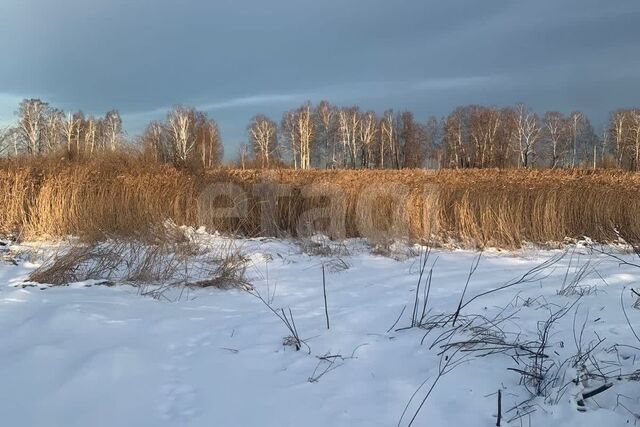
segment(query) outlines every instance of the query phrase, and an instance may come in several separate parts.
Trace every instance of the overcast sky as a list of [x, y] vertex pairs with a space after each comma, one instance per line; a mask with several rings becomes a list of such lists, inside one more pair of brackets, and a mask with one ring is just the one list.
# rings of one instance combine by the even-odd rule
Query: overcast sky
[[195, 106], [219, 121], [228, 157], [234, 156], [238, 142], [246, 140], [246, 124], [254, 113], [264, 113], [279, 121], [282, 112], [306, 101], [326, 99], [337, 105], [356, 105], [381, 112], [387, 108], [412, 110], [419, 119], [445, 115], [456, 106], [473, 103], [504, 105], [525, 102], [536, 110], [585, 111], [596, 125], [602, 125], [611, 109], [640, 105], [640, 1], [552, 0], [521, 1], [495, 0], [394, 0], [31, 0], [0, 0], [0, 122], [12, 122], [17, 103], [24, 97], [38, 97], [64, 109], [100, 114], [117, 107], [130, 135], [141, 131], [149, 120], [163, 118], [169, 107], [178, 104]]

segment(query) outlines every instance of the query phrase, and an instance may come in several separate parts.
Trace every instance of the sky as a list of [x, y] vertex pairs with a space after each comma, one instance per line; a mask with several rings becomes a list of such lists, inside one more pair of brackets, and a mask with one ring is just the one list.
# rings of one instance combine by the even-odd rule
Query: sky
[[636, 0], [546, 0], [526, 1], [504, 0], [315, 0], [0, 0], [0, 52], [4, 53], [0, 73], [0, 125], [14, 121], [17, 104], [25, 97], [38, 97], [57, 107], [98, 115], [114, 108], [119, 109], [129, 136], [141, 132], [150, 120], [162, 119], [173, 105], [190, 105], [204, 111], [218, 122], [225, 144], [226, 157], [232, 157], [246, 137], [246, 126], [252, 116], [262, 112], [278, 122], [283, 112], [308, 101], [327, 100], [339, 106], [355, 105], [380, 112], [388, 108], [413, 111], [418, 119], [444, 116], [458, 105], [479, 104], [503, 106], [523, 102], [540, 112], [582, 110], [597, 127], [605, 122], [610, 110], [640, 105], [640, 2]]

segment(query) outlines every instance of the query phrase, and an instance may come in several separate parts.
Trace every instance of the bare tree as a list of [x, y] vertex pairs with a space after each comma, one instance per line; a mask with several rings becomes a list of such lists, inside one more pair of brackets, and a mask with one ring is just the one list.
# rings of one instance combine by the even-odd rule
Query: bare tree
[[155, 161], [163, 163], [172, 161], [172, 150], [168, 142], [165, 131], [162, 124], [156, 121], [152, 121], [147, 127], [140, 138], [144, 151], [150, 155], [153, 159]]
[[86, 125], [87, 121], [83, 112], [79, 111], [73, 114], [73, 120], [77, 122], [77, 126], [75, 126], [74, 130], [73, 141], [74, 145], [73, 156], [79, 157], [87, 150], [84, 144], [86, 139], [84, 135], [86, 132]]
[[379, 162], [381, 168], [385, 168], [385, 159], [388, 159], [388, 163], [397, 169], [399, 168], [399, 160], [397, 146], [396, 123], [395, 116], [392, 109], [384, 112], [383, 117], [380, 122]]
[[[440, 162], [448, 167], [467, 168], [506, 167], [520, 163], [521, 152], [517, 129], [518, 120], [516, 111], [511, 108], [488, 107], [476, 105], [471, 105], [457, 108], [443, 121], [441, 126], [442, 138], [440, 149], [442, 158]], [[434, 123], [430, 127], [438, 129], [438, 124]]]
[[540, 134], [540, 127], [537, 115], [529, 110], [523, 103], [516, 106], [516, 131], [515, 136], [516, 144], [519, 150], [520, 158], [520, 166], [527, 168], [532, 166], [536, 152], [536, 147]]
[[0, 154], [11, 154], [14, 148], [12, 142], [14, 139], [15, 129], [9, 127], [5, 127], [0, 129]]
[[322, 167], [324, 162], [324, 167], [334, 167], [337, 165], [336, 148], [336, 109], [327, 102], [323, 100], [318, 105], [314, 111], [314, 120], [316, 132], [315, 137], [316, 142], [314, 144], [316, 157], [318, 157], [316, 163]]
[[446, 161], [449, 167], [460, 168], [471, 167], [471, 157], [470, 148], [467, 141], [468, 137], [468, 119], [469, 113], [468, 108], [458, 107], [445, 119], [443, 141]]
[[625, 129], [627, 122], [627, 112], [623, 110], [618, 110], [611, 114], [609, 130], [611, 137], [615, 144], [616, 162], [617, 167], [621, 167], [624, 155], [625, 147]]
[[413, 112], [405, 111], [400, 114], [399, 140], [403, 153], [403, 168], [419, 168], [423, 167], [425, 158], [425, 151], [424, 140], [421, 127], [414, 119]]
[[51, 152], [57, 150], [62, 145], [63, 137], [62, 129], [64, 117], [62, 110], [50, 108], [45, 118], [45, 120], [42, 139], [43, 137], [43, 151]]
[[247, 158], [249, 154], [249, 148], [247, 144], [242, 144], [239, 148], [238, 152], [239, 162], [241, 166], [241, 167], [244, 171], [246, 167]]
[[374, 112], [370, 111], [363, 114], [360, 119], [358, 137], [360, 141], [360, 145], [362, 148], [362, 159], [361, 163], [363, 167], [368, 168], [373, 167], [374, 153], [374, 144], [377, 132], [377, 118]]
[[277, 126], [275, 122], [263, 115], [258, 115], [253, 117], [248, 127], [249, 140], [255, 157], [260, 163], [263, 168], [268, 168], [272, 160], [277, 155]]
[[296, 113], [296, 130], [298, 142], [298, 150], [300, 158], [300, 165], [301, 169], [310, 169], [311, 148], [311, 144], [314, 132], [313, 122], [312, 117], [310, 104], [308, 103], [298, 109]]
[[205, 113], [191, 109], [189, 117], [191, 125], [190, 127], [193, 141], [195, 145], [193, 153], [193, 159], [189, 159], [198, 163], [205, 169], [210, 168], [220, 163], [223, 153], [223, 149], [219, 129], [217, 123], [208, 117]]
[[177, 166], [193, 166], [207, 169], [219, 164], [223, 154], [223, 148], [217, 123], [205, 114], [192, 108], [178, 107], [169, 112], [165, 123], [152, 122], [148, 125], [140, 139], [145, 151], [156, 161], [172, 163]]
[[440, 136], [440, 125], [436, 117], [432, 116], [428, 118], [424, 127], [424, 132], [426, 155], [426, 159], [428, 162], [427, 168], [440, 168], [442, 163], [442, 155], [439, 142]]
[[196, 142], [192, 131], [191, 112], [189, 109], [182, 107], [177, 107], [168, 113], [166, 123], [170, 143], [172, 148], [174, 161], [177, 164], [185, 165], [190, 155], [194, 150]]
[[628, 144], [630, 151], [633, 152], [631, 161], [633, 170], [640, 170], [640, 110], [634, 109], [628, 112], [629, 119]]
[[564, 157], [569, 144], [568, 143], [568, 138], [569, 136], [567, 119], [560, 112], [552, 111], [544, 114], [543, 123], [544, 128], [543, 133], [544, 140], [549, 143], [550, 157], [550, 167], [555, 168], [559, 166], [560, 162]]
[[315, 132], [313, 116], [310, 103], [307, 103], [295, 110], [284, 112], [281, 124], [281, 134], [288, 143], [294, 168], [309, 169], [311, 164], [311, 150]]
[[495, 164], [494, 166], [499, 168], [512, 167], [517, 167], [520, 161], [520, 155], [519, 150], [514, 147], [513, 142], [517, 133], [517, 122], [516, 117], [517, 115], [513, 107], [506, 107], [501, 110], [502, 122], [497, 140], [497, 152]]
[[206, 143], [202, 145], [202, 151], [203, 167], [210, 168], [220, 164], [222, 160], [224, 152], [222, 140], [217, 123], [213, 120], [210, 119], [207, 123], [206, 128], [206, 135], [207, 133]]
[[473, 143], [473, 166], [483, 168], [489, 166], [493, 166], [495, 163], [496, 149], [497, 145], [496, 141], [501, 124], [501, 114], [499, 110], [493, 107], [471, 106], [469, 114], [469, 135]]
[[24, 99], [19, 106], [18, 115], [18, 128], [20, 136], [28, 154], [36, 154], [42, 152], [43, 147], [42, 140], [43, 130], [45, 126], [45, 122], [49, 107], [49, 105], [39, 99]]
[[573, 112], [569, 117], [569, 130], [571, 142], [571, 158], [570, 167], [574, 167], [577, 165], [578, 157], [577, 158], [578, 150], [578, 141], [579, 135], [583, 128], [585, 119], [584, 115], [580, 112]]
[[351, 167], [356, 168], [357, 166], [358, 150], [358, 139], [357, 137], [360, 124], [360, 115], [357, 107], [352, 107], [348, 108], [341, 108], [338, 112], [338, 137], [342, 146], [342, 166], [346, 168], [348, 159], [350, 159]]
[[298, 168], [298, 152], [299, 154], [298, 144], [296, 122], [296, 115], [295, 111], [288, 111], [283, 114], [281, 125], [281, 134], [287, 142], [287, 146], [294, 166], [294, 170]]
[[84, 148], [83, 153], [86, 155], [92, 155], [97, 149], [96, 145], [97, 137], [97, 127], [98, 125], [94, 117], [89, 117], [84, 123]]
[[102, 146], [114, 152], [122, 142], [123, 133], [122, 126], [122, 120], [118, 111], [116, 110], [111, 110], [105, 114], [105, 118], [102, 122], [103, 128], [102, 132], [103, 138]]
[[68, 113], [65, 119], [61, 123], [61, 130], [65, 146], [68, 153], [72, 153], [75, 149], [74, 144], [74, 139], [77, 133], [77, 129], [78, 129], [80, 125], [80, 121], [78, 117], [74, 114]]

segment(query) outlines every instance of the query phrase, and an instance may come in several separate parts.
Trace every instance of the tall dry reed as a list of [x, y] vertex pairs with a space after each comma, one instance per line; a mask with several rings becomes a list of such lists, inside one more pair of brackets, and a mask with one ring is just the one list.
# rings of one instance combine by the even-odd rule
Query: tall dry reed
[[615, 240], [614, 226], [640, 234], [640, 174], [616, 171], [572, 171], [476, 170], [431, 172], [419, 170], [394, 171], [390, 170], [318, 171], [221, 169], [196, 173], [116, 156], [82, 163], [18, 161], [0, 163], [0, 232], [18, 234], [30, 238], [76, 235], [90, 239], [98, 239], [106, 235], [143, 236], [168, 219], [179, 225], [207, 226], [210, 230], [247, 235], [298, 235], [320, 231], [333, 236], [384, 238], [404, 237], [442, 242], [452, 240], [466, 246], [490, 245], [516, 248], [524, 242], [545, 243], [586, 236], [599, 241]]

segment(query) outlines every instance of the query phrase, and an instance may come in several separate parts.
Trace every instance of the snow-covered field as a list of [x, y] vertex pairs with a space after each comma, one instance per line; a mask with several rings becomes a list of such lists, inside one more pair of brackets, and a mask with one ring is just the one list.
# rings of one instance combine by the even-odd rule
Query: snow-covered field
[[[432, 323], [455, 311], [478, 252], [455, 250], [432, 250], [426, 263], [420, 247], [395, 258], [376, 254], [361, 241], [351, 240], [323, 255], [309, 255], [296, 243], [283, 240], [250, 239], [233, 242], [247, 258], [247, 278], [264, 300], [293, 318], [303, 344], [300, 352], [282, 342], [290, 333], [284, 323], [256, 296], [241, 290], [198, 289], [187, 292], [169, 291], [162, 300], [141, 296], [138, 289], [126, 285], [107, 287], [84, 282], [59, 287], [23, 286], [28, 273], [38, 265], [22, 255], [16, 264], [0, 262], [0, 422], [8, 426], [383, 426], [408, 425], [416, 413], [415, 426], [494, 426], [497, 420], [497, 391], [502, 395], [502, 425], [533, 425], [620, 426], [637, 424], [640, 411], [640, 345], [628, 323], [640, 331], [640, 310], [633, 307], [637, 298], [631, 291], [640, 276], [640, 270], [583, 246], [573, 247], [557, 262], [527, 276], [525, 282], [478, 298], [464, 307], [454, 325], [451, 317], [445, 326]], [[529, 249], [516, 252], [485, 251], [469, 281], [464, 301], [514, 280], [564, 251]], [[540, 352], [544, 379], [537, 382], [543, 396], [535, 397], [536, 381], [526, 364], [534, 360], [529, 354], [550, 316], [559, 318], [549, 325], [547, 344]], [[432, 272], [423, 326], [410, 328], [422, 269], [416, 316], [422, 317], [424, 296]], [[585, 400], [579, 412], [581, 395], [609, 382], [611, 388]], [[321, 266], [325, 266], [329, 329], [326, 324]], [[575, 289], [562, 296], [558, 292], [582, 275]], [[636, 263], [634, 256], [617, 252], [624, 259]], [[439, 377], [439, 369], [454, 367]], [[484, 342], [459, 344], [472, 339]]]

